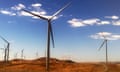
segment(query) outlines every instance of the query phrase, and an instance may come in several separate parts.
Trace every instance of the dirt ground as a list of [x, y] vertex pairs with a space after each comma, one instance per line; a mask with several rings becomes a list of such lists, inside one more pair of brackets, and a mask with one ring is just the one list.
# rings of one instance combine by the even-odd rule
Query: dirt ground
[[[120, 72], [120, 64], [118, 63], [110, 63], [107, 65], [106, 65], [103, 63], [80, 63], [74, 62], [70, 60], [60, 60], [53, 58], [50, 60], [50, 72]], [[46, 62], [45, 58], [38, 58], [40, 59], [32, 60], [22, 60], [18, 59], [12, 60], [8, 63], [5, 64], [5, 63], [1, 61], [0, 64], [0, 72], [45, 72], [45, 60]]]

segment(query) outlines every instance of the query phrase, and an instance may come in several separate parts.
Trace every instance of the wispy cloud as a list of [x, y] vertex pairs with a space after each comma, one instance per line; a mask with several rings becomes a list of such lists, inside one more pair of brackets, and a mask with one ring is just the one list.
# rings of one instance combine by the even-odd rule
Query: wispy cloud
[[99, 20], [100, 21], [101, 20], [97, 18], [93, 18], [92, 19], [88, 19], [81, 21], [85, 24], [92, 25], [94, 24], [97, 24]]
[[17, 14], [12, 12], [11, 12], [7, 10], [0, 10], [0, 13], [3, 14], [7, 15], [14, 16]]
[[19, 4], [12, 7], [11, 8], [11, 9], [16, 10], [20, 10], [24, 8], [25, 8], [27, 7], [23, 4], [19, 3]]
[[71, 23], [71, 26], [76, 27], [81, 27], [90, 25], [99, 24], [97, 23], [101, 20], [97, 18], [94, 18], [84, 20], [75, 18], [72, 19], [67, 21], [70, 25]]
[[19, 14], [17, 15], [22, 16], [34, 16], [24, 11], [21, 11], [17, 13]]
[[114, 19], [114, 20], [119, 19], [119, 16], [118, 16], [112, 15], [114, 16], [105, 16], [105, 18]]
[[82, 22], [80, 19], [73, 18], [72, 20], [68, 20], [68, 23], [72, 25], [70, 26], [77, 27], [82, 27], [86, 25], [83, 23]]
[[112, 22], [108, 21], [101, 21], [96, 24], [103, 25], [110, 24]]
[[19, 15], [19, 13], [21, 9], [26, 8], [25, 5], [24, 5], [20, 3], [21, 4], [16, 5], [11, 7], [6, 10], [7, 9], [0, 9], [0, 13], [3, 14], [13, 16], [17, 15], [18, 17]]
[[14, 21], [8, 21], [9, 24], [14, 23], [16, 22]]
[[112, 24], [118, 26], [120, 26], [120, 20], [116, 20], [118, 21], [112, 21]]
[[[120, 21], [119, 16], [106, 16], [101, 19], [99, 18], [91, 18], [87, 19], [75, 18], [72, 19], [67, 21], [71, 26], [76, 27], [80, 27], [92, 25], [99, 25], [97, 26], [102, 25], [109, 25], [120, 26]], [[106, 19], [109, 18], [111, 19]]]
[[120, 39], [120, 35], [119, 34], [117, 35], [113, 34], [109, 32], [100, 32], [93, 35], [90, 35], [91, 38], [96, 39], [104, 39], [105, 38], [109, 40], [119, 40]]
[[41, 7], [43, 5], [39, 3], [35, 3], [35, 4], [30, 5], [33, 7]]

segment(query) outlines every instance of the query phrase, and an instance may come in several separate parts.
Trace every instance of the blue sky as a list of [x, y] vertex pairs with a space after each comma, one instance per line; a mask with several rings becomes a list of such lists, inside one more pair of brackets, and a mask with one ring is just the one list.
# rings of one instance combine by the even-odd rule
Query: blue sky
[[[52, 48], [52, 45], [51, 48], [51, 56], [54, 57], [62, 59], [71, 59], [77, 61], [104, 61], [105, 59], [105, 47], [102, 48], [100, 52], [97, 50], [101, 44], [103, 40], [102, 34], [103, 35], [104, 34], [109, 41], [108, 43], [109, 51], [109, 60], [112, 61], [118, 61], [120, 60], [119, 55], [120, 55], [119, 51], [120, 51], [119, 45], [120, 41], [120, 27], [120, 9], [119, 0], [73, 0], [70, 6], [68, 7], [57, 16], [55, 18], [52, 22], [53, 29], [54, 33], [55, 44], [55, 48]], [[18, 53], [18, 58], [20, 58], [21, 50], [24, 49], [24, 54], [26, 59], [32, 59], [36, 58], [36, 53], [37, 51], [40, 57], [46, 56], [45, 55], [46, 46], [47, 32], [47, 22], [43, 20], [37, 18], [21, 10], [23, 8], [39, 15], [46, 16], [44, 17], [49, 17], [53, 14], [59, 9], [67, 3], [70, 1], [68, 0], [51, 0], [53, 1], [47, 0], [21, 0], [17, 1], [13, 0], [4, 0], [0, 2], [0, 35], [1, 35], [9, 41], [10, 41], [11, 45], [10, 50], [10, 55], [11, 59], [14, 58], [15, 54]], [[5, 45], [5, 44], [0, 38], [0, 46], [2, 49]], [[1, 55], [0, 58], [2, 61], [3, 57], [2, 55], [4, 51], [0, 50]]]

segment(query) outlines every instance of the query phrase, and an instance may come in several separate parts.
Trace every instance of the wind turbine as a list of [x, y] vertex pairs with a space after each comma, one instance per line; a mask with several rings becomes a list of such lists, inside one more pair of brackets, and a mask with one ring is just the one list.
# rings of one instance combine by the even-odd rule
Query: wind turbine
[[108, 63], [108, 39], [103, 35], [104, 40], [103, 41], [99, 49], [97, 50], [101, 50], [101, 49], [105, 44], [105, 48], [106, 58], [106, 66]]
[[24, 57], [23, 53], [24, 55], [24, 49], [22, 49], [21, 52], [21, 59], [25, 58]]
[[[46, 58], [46, 71], [49, 72], [50, 66], [49, 64], [50, 63], [50, 39], [52, 39], [53, 48], [54, 48], [54, 37], [53, 36], [52, 26], [51, 23], [53, 21], [53, 18], [65, 9], [66, 7], [68, 7], [70, 4], [71, 2], [70, 2], [64, 6], [52, 15], [50, 18], [46, 18], [47, 17], [41, 16], [41, 15], [38, 15], [24, 9], [22, 9], [24, 11], [32, 15], [35, 16], [41, 19], [46, 20], [48, 22], [48, 32], [47, 32], [47, 58]], [[51, 38], [50, 38], [51, 37]]]
[[4, 61], [7, 62], [9, 61], [9, 52], [10, 44], [6, 39], [1, 36], [0, 37], [3, 41], [7, 43], [7, 47], [5, 49]]
[[18, 55], [18, 53], [15, 53], [14, 58], [15, 59], [17, 59]]
[[[5, 49], [4, 48], [0, 48], [0, 50], [4, 51], [2, 52], [4, 53], [5, 51]], [[4, 56], [5, 57], [6, 54], [4, 54]], [[4, 58], [4, 62], [6, 59]], [[2, 53], [2, 55], [3, 55], [3, 54]]]
[[36, 53], [36, 57], [37, 59], [39, 55], [37, 51]]

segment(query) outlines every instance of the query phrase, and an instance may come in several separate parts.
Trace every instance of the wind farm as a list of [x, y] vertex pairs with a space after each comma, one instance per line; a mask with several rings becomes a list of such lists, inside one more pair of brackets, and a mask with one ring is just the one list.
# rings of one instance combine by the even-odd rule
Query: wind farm
[[[93, 0], [92, 2], [89, 0], [85, 1], [75, 0], [77, 1], [62, 0], [54, 1], [56, 0], [51, 1], [47, 0], [32, 0], [26, 1], [22, 0], [14, 2], [10, 0], [3, 0], [5, 1], [1, 1], [0, 6], [0, 72], [57, 72], [111, 72], [120, 72], [120, 57], [119, 59], [120, 51], [119, 45], [120, 41], [120, 30], [119, 26], [120, 26], [119, 3], [120, 1], [116, 1], [110, 0], [111, 1], [97, 0], [99, 1]], [[98, 48], [99, 46], [99, 49], [95, 49]]]
[[4, 48], [3, 49], [5, 54], [4, 55], [4, 61], [7, 62], [9, 61], [9, 49], [10, 51], [9, 47], [10, 49], [10, 44], [6, 39], [1, 36], [0, 36], [2, 40], [6, 43], [7, 43], [6, 47]]

